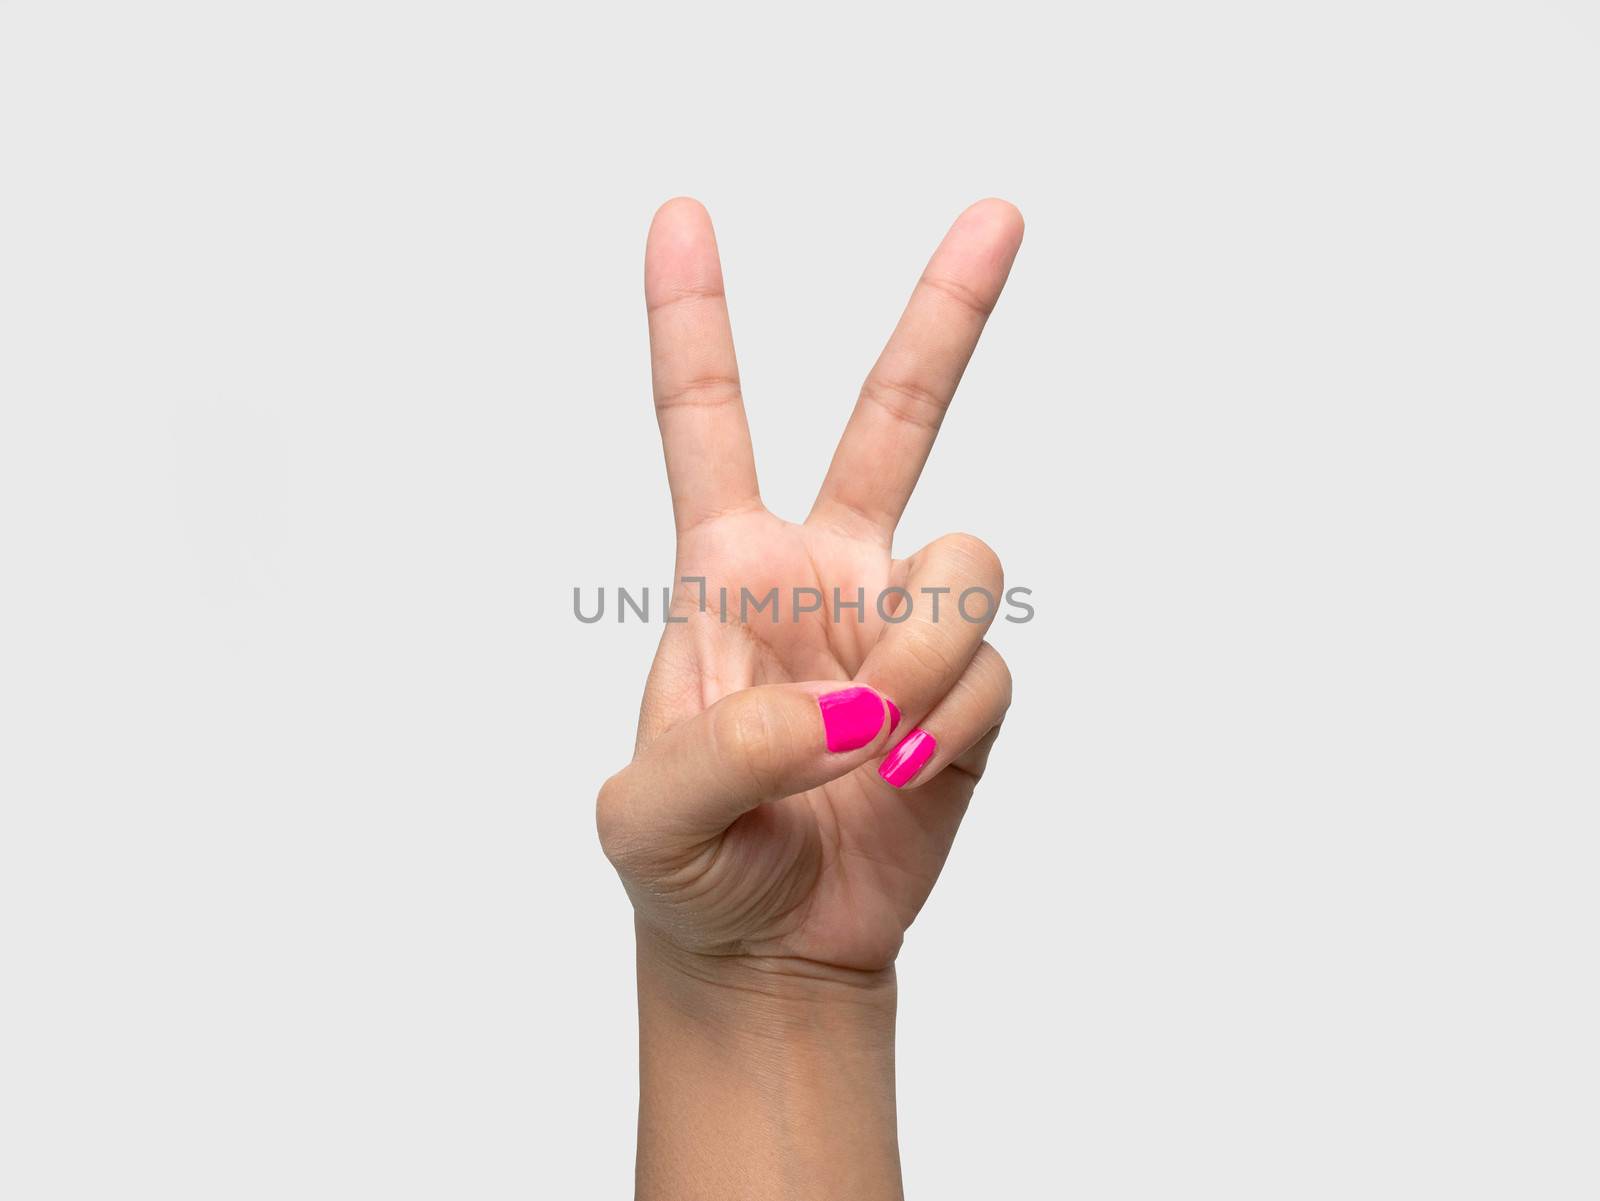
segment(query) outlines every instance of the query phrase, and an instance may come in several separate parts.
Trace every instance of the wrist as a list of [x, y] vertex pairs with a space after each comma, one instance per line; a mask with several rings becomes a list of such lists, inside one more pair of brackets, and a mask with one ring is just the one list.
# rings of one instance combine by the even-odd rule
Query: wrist
[[901, 1196], [895, 1122], [894, 1059], [895, 980], [892, 967], [871, 973], [773, 957], [709, 956], [683, 952], [642, 925], [637, 929], [641, 1055], [638, 1196], [643, 1201], [669, 1199], [764, 1201], [793, 1197], [846, 1196], [863, 1201], [890, 1201]]
[[789, 1040], [814, 1034], [880, 1039], [891, 1048], [897, 1000], [897, 985], [893, 965], [875, 970], [847, 968], [799, 958], [756, 955], [712, 955], [682, 950], [642, 923], [636, 929], [640, 1005], [661, 1011], [661, 1017], [718, 1039]]

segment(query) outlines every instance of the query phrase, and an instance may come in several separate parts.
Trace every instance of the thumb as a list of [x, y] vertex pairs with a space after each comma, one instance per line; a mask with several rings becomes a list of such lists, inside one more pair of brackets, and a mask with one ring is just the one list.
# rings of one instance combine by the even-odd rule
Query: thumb
[[752, 687], [729, 694], [708, 709], [657, 737], [630, 765], [604, 783], [597, 802], [597, 822], [603, 847], [614, 862], [642, 852], [670, 850], [703, 842], [721, 833], [740, 815], [766, 801], [808, 790], [844, 775], [883, 753], [899, 712], [872, 688], [830, 681]]

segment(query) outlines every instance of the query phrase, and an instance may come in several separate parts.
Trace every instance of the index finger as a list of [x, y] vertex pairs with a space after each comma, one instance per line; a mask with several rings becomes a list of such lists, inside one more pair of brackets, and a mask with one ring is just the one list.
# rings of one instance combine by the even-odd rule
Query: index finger
[[707, 210], [693, 199], [679, 198], [664, 203], [652, 222], [645, 255], [645, 288], [651, 348], [653, 391], [678, 533], [718, 516], [760, 505], [752, 447], [744, 409], [715, 236]]

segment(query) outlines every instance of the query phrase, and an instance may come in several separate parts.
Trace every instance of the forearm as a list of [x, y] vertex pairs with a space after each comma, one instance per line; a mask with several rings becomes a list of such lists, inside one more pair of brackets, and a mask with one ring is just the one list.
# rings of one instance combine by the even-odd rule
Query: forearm
[[690, 960], [641, 930], [638, 955], [641, 1057], [637, 1195], [639, 1201], [775, 1201], [792, 1198], [847, 1197], [855, 1201], [888, 1201], [902, 1197], [896, 1135], [893, 1056], [895, 987], [893, 974], [797, 970], [795, 964], [743, 960]]

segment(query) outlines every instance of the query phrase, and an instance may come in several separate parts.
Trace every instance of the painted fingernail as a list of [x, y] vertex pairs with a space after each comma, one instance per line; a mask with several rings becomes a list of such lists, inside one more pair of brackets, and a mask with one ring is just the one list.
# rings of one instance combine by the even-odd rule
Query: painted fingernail
[[873, 689], [857, 686], [821, 695], [817, 700], [823, 717], [827, 750], [837, 753], [854, 750], [866, 746], [876, 738], [883, 725], [884, 715], [883, 701]]
[[887, 782], [897, 788], [903, 788], [917, 773], [933, 755], [937, 749], [937, 740], [925, 730], [919, 728], [914, 730], [896, 745], [880, 765], [879, 774]]
[[901, 719], [901, 712], [891, 699], [884, 697], [884, 702], [887, 707], [889, 715], [889, 732], [891, 733], [899, 726]]

